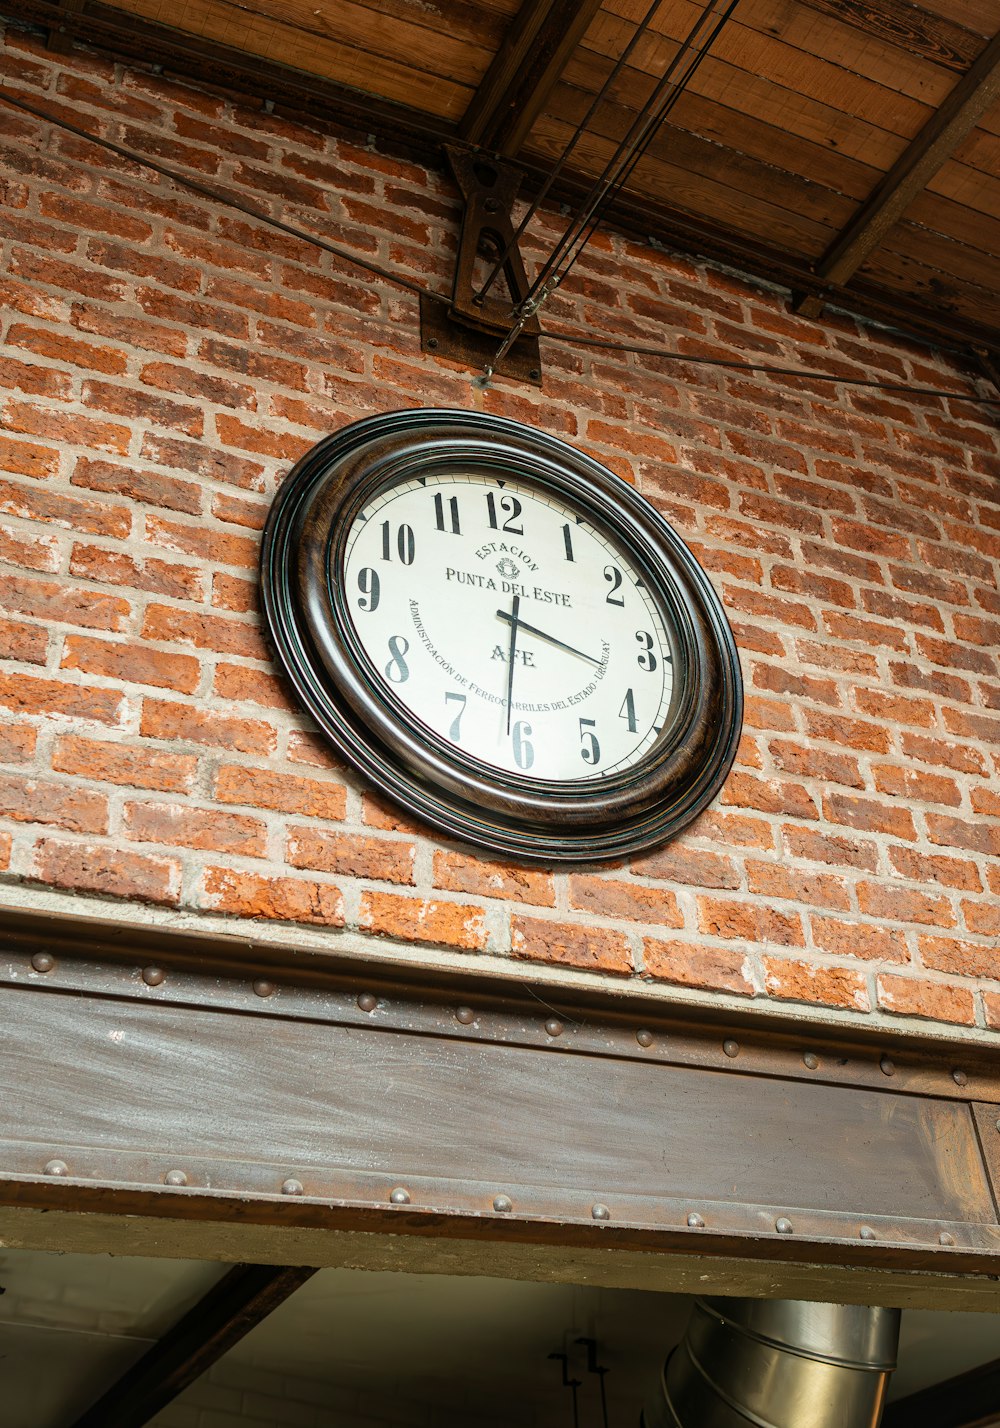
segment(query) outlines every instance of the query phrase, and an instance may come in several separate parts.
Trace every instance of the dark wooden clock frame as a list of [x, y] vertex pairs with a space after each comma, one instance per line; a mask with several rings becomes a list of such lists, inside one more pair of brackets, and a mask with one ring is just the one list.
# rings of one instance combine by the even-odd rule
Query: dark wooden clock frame
[[[613, 473], [556, 438], [504, 418], [456, 410], [427, 409], [387, 413], [355, 423], [320, 442], [299, 461], [275, 497], [264, 535], [261, 562], [263, 607], [279, 657], [303, 704], [338, 751], [394, 802], [439, 830], [499, 853], [549, 863], [616, 858], [664, 842], [685, 827], [714, 797], [732, 764], [741, 728], [742, 686], [736, 645], [721, 605], [704, 572], [678, 536], [646, 500]], [[402, 481], [482, 470], [559, 494], [621, 546], [665, 612], [673, 646], [674, 693], [666, 721], [652, 750], [633, 768], [574, 783], [528, 779], [490, 766], [448, 743], [403, 705], [375, 671], [355, 632], [342, 580], [347, 537], [357, 516], [378, 491]]]

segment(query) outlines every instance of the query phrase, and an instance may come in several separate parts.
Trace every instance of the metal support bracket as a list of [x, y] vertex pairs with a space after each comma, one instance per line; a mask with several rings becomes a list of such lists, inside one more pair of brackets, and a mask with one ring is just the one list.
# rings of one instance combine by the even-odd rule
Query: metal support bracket
[[[516, 244], [511, 214], [522, 176], [518, 170], [493, 158], [446, 145], [445, 152], [464, 201], [464, 206], [451, 303], [447, 313], [436, 303], [421, 300], [421, 349], [473, 367], [492, 365], [495, 353], [515, 321], [513, 313], [527, 298], [530, 284]], [[509, 352], [494, 368], [498, 374], [541, 385], [541, 367], [538, 319], [532, 315]], [[501, 257], [505, 294], [498, 283], [490, 294], [479, 294], [486, 275]]]

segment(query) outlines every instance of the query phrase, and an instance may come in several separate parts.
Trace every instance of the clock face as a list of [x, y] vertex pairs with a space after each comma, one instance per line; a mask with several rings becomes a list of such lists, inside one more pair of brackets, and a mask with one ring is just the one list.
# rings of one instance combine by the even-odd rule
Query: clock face
[[344, 593], [353, 626], [375, 677], [393, 699], [442, 740], [493, 768], [534, 780], [572, 781], [599, 779], [638, 764], [655, 743], [668, 717], [674, 684], [670, 618], [625, 547], [566, 497], [519, 480], [470, 471], [406, 480], [378, 491], [350, 525], [343, 562]]
[[671, 528], [633, 488], [556, 438], [486, 414], [428, 409], [371, 417], [329, 437], [302, 458], [278, 492], [265, 529], [261, 569], [264, 612], [277, 653], [303, 705], [342, 756], [394, 802], [440, 830], [502, 853], [552, 864], [615, 857], [665, 841], [705, 808], [726, 776], [738, 742], [742, 697], [738, 657], [721, 605], [703, 571]]

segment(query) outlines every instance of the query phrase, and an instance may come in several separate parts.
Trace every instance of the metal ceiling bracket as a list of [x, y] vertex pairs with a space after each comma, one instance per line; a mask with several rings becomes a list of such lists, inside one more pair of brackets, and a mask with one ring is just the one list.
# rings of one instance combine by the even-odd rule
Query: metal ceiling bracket
[[[445, 144], [445, 152], [464, 201], [451, 304], [447, 312], [437, 303], [421, 300], [421, 349], [470, 366], [494, 366], [499, 374], [541, 385], [540, 327], [536, 316], [529, 317], [509, 353], [496, 365], [493, 357], [516, 321], [513, 314], [527, 299], [530, 285], [514, 234], [511, 211], [523, 176], [517, 169], [491, 157]], [[481, 291], [489, 273], [501, 258], [505, 292], [499, 280], [488, 294]]]

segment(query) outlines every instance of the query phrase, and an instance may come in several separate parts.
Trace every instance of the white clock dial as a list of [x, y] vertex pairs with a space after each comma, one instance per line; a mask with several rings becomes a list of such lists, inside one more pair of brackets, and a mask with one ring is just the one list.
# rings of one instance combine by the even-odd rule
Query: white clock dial
[[372, 496], [346, 535], [342, 595], [357, 637], [378, 680], [407, 711], [455, 749], [491, 767], [529, 779], [555, 781], [598, 780], [636, 765], [655, 743], [671, 706], [673, 675], [669, 619], [624, 550], [583, 511], [540, 485], [469, 471], [400, 482]]

